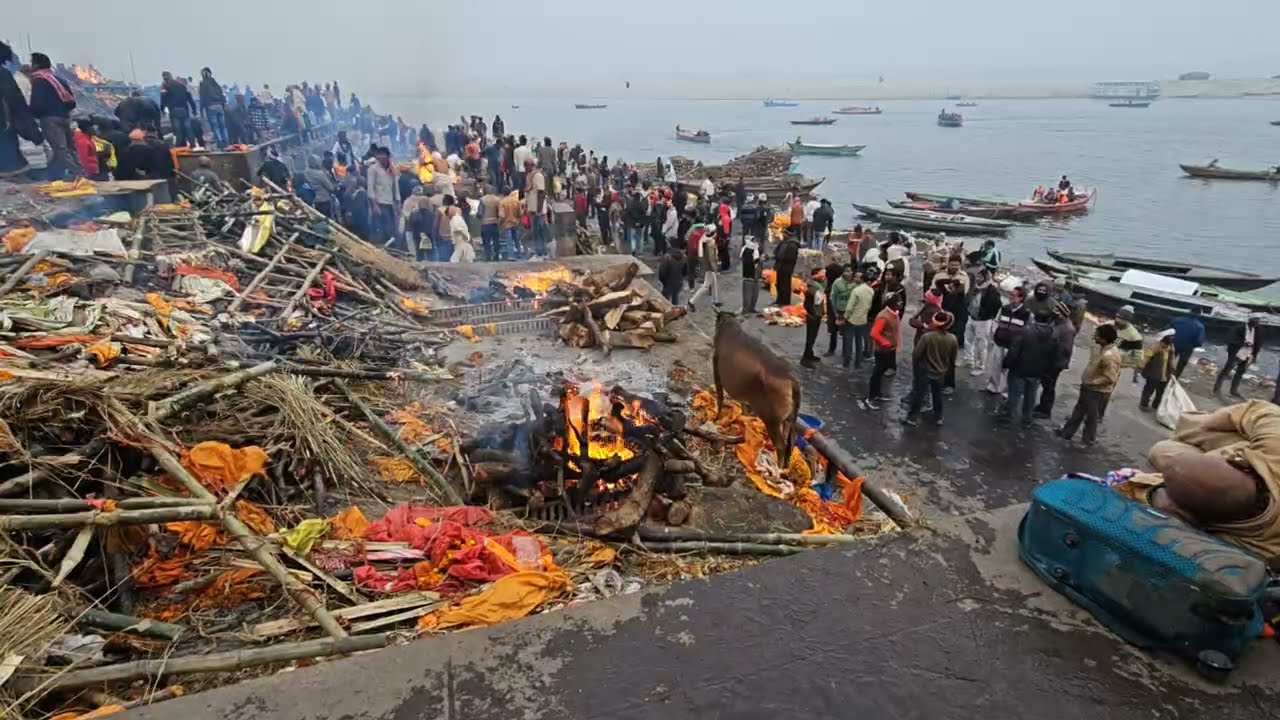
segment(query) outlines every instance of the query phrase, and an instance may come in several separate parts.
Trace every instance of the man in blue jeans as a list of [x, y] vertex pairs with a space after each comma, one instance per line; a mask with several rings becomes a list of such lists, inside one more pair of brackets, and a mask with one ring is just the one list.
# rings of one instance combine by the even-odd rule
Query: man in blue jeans
[[526, 174], [525, 203], [531, 218], [533, 250], [535, 255], [545, 257], [549, 238], [549, 231], [546, 218], [547, 204], [545, 175], [535, 164], [532, 159], [526, 159], [524, 163]]
[[1003, 367], [1008, 370], [1008, 404], [1002, 418], [1011, 421], [1021, 413], [1022, 426], [1027, 427], [1034, 425], [1033, 414], [1041, 381], [1044, 376], [1056, 368], [1058, 360], [1058, 347], [1051, 312], [1036, 314], [1032, 322], [1020, 333], [1015, 336], [1003, 362]]
[[213, 77], [210, 68], [206, 67], [201, 70], [202, 79], [199, 85], [200, 104], [217, 147], [225, 147], [229, 144], [226, 122], [226, 96], [221, 86]]
[[192, 117], [197, 110], [195, 101], [185, 83], [174, 78], [170, 72], [166, 71], [162, 73], [161, 98], [161, 110], [168, 110], [175, 139], [175, 146], [189, 145], [198, 140], [193, 134]]

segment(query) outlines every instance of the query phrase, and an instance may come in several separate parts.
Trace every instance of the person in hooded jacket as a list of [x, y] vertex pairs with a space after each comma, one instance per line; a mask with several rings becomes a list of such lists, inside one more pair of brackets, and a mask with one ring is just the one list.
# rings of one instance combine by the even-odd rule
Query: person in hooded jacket
[[1061, 374], [1068, 369], [1074, 350], [1074, 340], [1078, 331], [1071, 321], [1071, 306], [1060, 301], [1055, 307], [1053, 320], [1056, 349], [1054, 366], [1042, 377], [1039, 401], [1034, 412], [1034, 417], [1040, 419], [1050, 419], [1056, 398], [1056, 385]]
[[743, 238], [743, 243], [739, 253], [742, 277], [742, 314], [757, 314], [757, 304], [759, 295], [762, 264], [759, 245], [754, 236], [748, 235]]
[[1003, 360], [1003, 366], [1008, 372], [1008, 403], [1002, 417], [1008, 420], [1017, 419], [1020, 413], [1023, 427], [1029, 427], [1034, 423], [1033, 415], [1038, 389], [1043, 378], [1057, 366], [1058, 347], [1051, 313], [1039, 313], [1034, 316], [1032, 322], [1013, 338], [1010, 347]]
[[674, 306], [680, 306], [680, 295], [686, 272], [686, 261], [683, 249], [676, 245], [669, 246], [658, 268], [658, 278], [662, 288], [663, 296]]
[[799, 253], [799, 242], [795, 233], [788, 233], [778, 245], [774, 253], [774, 266], [776, 274], [775, 305], [780, 306], [787, 306], [791, 304], [792, 280]]

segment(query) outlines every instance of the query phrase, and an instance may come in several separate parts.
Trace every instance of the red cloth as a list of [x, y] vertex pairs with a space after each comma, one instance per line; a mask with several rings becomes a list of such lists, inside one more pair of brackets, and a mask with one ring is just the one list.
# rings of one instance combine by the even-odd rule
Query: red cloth
[[574, 199], [574, 209], [576, 214], [580, 216], [586, 216], [588, 209], [588, 203], [586, 193], [579, 193]]
[[313, 302], [327, 306], [333, 305], [336, 300], [336, 277], [331, 271], [325, 271], [322, 276], [322, 288], [309, 288], [307, 291], [308, 296]]
[[719, 223], [720, 237], [727, 241], [731, 234], [732, 226], [732, 217], [729, 205], [722, 202], [719, 207]]
[[690, 259], [698, 259], [701, 241], [705, 233], [705, 228], [701, 227], [697, 227], [690, 231], [687, 238], [687, 254]]
[[99, 171], [96, 148], [91, 136], [77, 130], [73, 135], [73, 140], [78, 158], [86, 174], [91, 176], [96, 175]]
[[32, 80], [41, 79], [48, 83], [54, 90], [61, 101], [65, 103], [74, 103], [74, 95], [62, 80], [55, 75], [52, 69], [44, 69], [33, 70], [30, 74]]
[[[437, 507], [420, 505], [402, 504], [389, 511], [380, 519], [371, 524], [364, 534], [368, 540], [387, 542], [405, 542], [418, 549], [425, 549], [431, 537], [439, 532], [430, 526], [440, 521], [447, 521], [466, 526], [472, 526], [486, 523], [492, 519], [492, 514], [485, 508], [470, 506]], [[418, 520], [431, 521], [425, 526], [418, 524]]]

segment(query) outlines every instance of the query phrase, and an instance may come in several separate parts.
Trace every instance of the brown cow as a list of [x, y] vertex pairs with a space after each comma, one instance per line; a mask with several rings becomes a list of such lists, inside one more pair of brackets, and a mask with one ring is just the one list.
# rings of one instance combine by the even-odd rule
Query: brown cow
[[717, 417], [722, 412], [724, 393], [747, 405], [763, 422], [777, 454], [780, 466], [785, 470], [788, 465], [794, 440], [797, 415], [801, 402], [801, 389], [790, 364], [774, 353], [761, 342], [744, 331], [734, 313], [720, 312], [716, 317], [713, 357], [713, 372], [716, 389]]

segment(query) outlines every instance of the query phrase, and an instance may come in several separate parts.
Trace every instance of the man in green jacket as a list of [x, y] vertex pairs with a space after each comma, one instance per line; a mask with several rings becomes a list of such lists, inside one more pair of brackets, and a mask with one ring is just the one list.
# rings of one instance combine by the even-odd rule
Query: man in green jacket
[[844, 305], [836, 307], [841, 314], [842, 355], [843, 367], [848, 368], [852, 359], [854, 367], [859, 369], [864, 358], [870, 356], [871, 352], [869, 333], [869, 314], [874, 298], [874, 290], [865, 280], [864, 272], [850, 268], [845, 274], [850, 277], [850, 289]]
[[853, 286], [852, 281], [853, 265], [844, 265], [834, 261], [826, 269], [828, 282], [827, 289], [828, 298], [827, 315], [830, 339], [827, 356], [835, 355], [838, 340], [841, 336], [842, 323], [841, 318]]
[[909, 400], [909, 413], [901, 422], [909, 427], [918, 425], [926, 390], [931, 396], [935, 425], [941, 425], [943, 414], [943, 387], [947, 376], [954, 364], [958, 351], [958, 340], [949, 330], [953, 319], [950, 313], [938, 311], [932, 319], [930, 329], [920, 337], [913, 351], [913, 385]]

